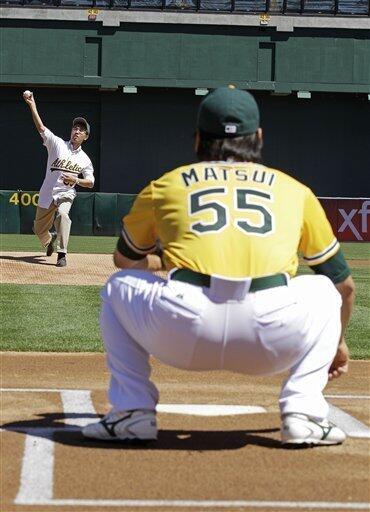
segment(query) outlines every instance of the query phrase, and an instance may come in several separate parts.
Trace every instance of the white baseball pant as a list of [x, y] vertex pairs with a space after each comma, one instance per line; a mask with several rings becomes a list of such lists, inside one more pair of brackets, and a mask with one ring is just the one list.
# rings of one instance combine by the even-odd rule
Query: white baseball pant
[[112, 376], [108, 395], [114, 411], [138, 409], [155, 409], [160, 394], [150, 379], [149, 354], [165, 363], [182, 369], [195, 370], [226, 370], [253, 375], [270, 375], [290, 370], [289, 376], [283, 384], [279, 401], [281, 413], [304, 413], [320, 421], [328, 416], [328, 406], [322, 392], [328, 380], [328, 370], [336, 352], [341, 328], [340, 315], [341, 297], [328, 277], [311, 275], [294, 278], [285, 285], [248, 294], [250, 280], [234, 281], [213, 278], [210, 289], [174, 280], [165, 281], [144, 271], [124, 270], [112, 275], [102, 292], [102, 306], [100, 323], [107, 354], [107, 362]]

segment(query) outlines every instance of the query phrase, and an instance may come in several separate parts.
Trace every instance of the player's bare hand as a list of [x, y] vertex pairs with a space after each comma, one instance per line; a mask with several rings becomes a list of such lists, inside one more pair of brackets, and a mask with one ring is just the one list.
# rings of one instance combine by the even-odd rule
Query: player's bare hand
[[349, 350], [347, 345], [344, 339], [339, 343], [336, 354], [329, 370], [329, 381], [335, 378], [339, 378], [343, 374], [348, 373], [349, 354]]
[[27, 90], [23, 92], [23, 98], [28, 105], [30, 106], [35, 105], [35, 100], [32, 92]]
[[63, 181], [64, 184], [67, 185], [72, 186], [76, 184], [78, 179], [76, 175], [69, 173], [62, 173], [61, 177]]

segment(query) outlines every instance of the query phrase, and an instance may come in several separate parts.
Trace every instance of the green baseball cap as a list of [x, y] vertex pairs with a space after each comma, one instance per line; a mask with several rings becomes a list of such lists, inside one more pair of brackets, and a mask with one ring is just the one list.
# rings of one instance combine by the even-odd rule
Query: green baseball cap
[[258, 106], [254, 98], [249, 92], [237, 89], [231, 86], [217, 88], [203, 99], [200, 105], [198, 113], [197, 127], [202, 131], [215, 138], [230, 138], [255, 133], [259, 127], [260, 119]]

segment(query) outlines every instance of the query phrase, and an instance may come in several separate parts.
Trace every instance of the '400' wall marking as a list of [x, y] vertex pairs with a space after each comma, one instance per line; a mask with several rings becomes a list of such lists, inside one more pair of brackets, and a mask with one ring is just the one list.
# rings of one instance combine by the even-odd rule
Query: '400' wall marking
[[17, 206], [20, 204], [26, 207], [31, 205], [36, 206], [38, 205], [39, 193], [32, 194], [20, 192], [14, 192], [10, 198], [9, 199], [9, 203], [11, 203]]

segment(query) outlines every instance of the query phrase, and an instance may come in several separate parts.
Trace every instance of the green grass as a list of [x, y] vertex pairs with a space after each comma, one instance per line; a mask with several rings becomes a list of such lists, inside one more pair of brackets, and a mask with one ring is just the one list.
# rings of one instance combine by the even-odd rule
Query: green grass
[[[68, 249], [71, 253], [113, 253], [117, 241], [117, 237], [89, 236], [71, 236]], [[31, 252], [42, 252], [43, 250], [36, 236], [32, 235], [8, 234], [0, 234], [0, 251]], [[342, 242], [341, 246], [345, 256], [348, 259], [370, 259], [370, 243], [360, 243]]]
[[[100, 286], [17, 285], [13, 284], [2, 284], [0, 293], [1, 333], [0, 349], [20, 351], [58, 351], [62, 352], [103, 351], [98, 322], [100, 302], [99, 296]], [[347, 340], [351, 350], [351, 357], [361, 359], [370, 358], [370, 303], [369, 296], [370, 268], [353, 268], [352, 272], [357, 288], [356, 307], [347, 334]], [[69, 248], [70, 252], [87, 253], [113, 253], [117, 237], [93, 237], [71, 236]], [[38, 252], [42, 250], [35, 235], [0, 234], [0, 251]], [[343, 251], [348, 260], [370, 258], [370, 243], [341, 243]], [[307, 267], [300, 267], [300, 273], [311, 272]]]
[[[68, 252], [73, 253], [112, 254], [115, 248], [118, 237], [88, 236], [71, 236], [69, 241]], [[3, 251], [26, 252], [42, 252], [44, 251], [40, 244], [40, 243], [36, 236], [32, 235], [8, 234], [0, 234], [0, 250]]]
[[370, 276], [370, 268], [354, 269], [352, 271], [352, 276], [356, 285], [356, 299], [354, 311], [347, 331], [346, 338], [351, 351], [351, 357], [358, 359], [370, 359], [370, 294], [369, 290]]
[[[99, 294], [101, 287], [97, 286], [20, 285], [10, 284], [2, 284], [0, 296], [1, 326], [1, 350], [28, 351], [39, 351], [78, 352], [87, 351], [98, 352], [103, 350], [98, 323], [100, 304]], [[347, 339], [351, 352], [351, 357], [357, 359], [370, 359], [370, 353], [370, 308], [369, 293], [370, 269], [354, 269], [352, 273], [357, 287], [356, 306], [347, 333]], [[309, 269], [301, 268], [302, 273], [306, 273]]]
[[0, 290], [1, 332], [0, 350], [56, 352], [76, 352], [87, 351], [98, 352], [103, 350], [98, 323], [98, 314], [100, 306], [100, 286], [75, 286], [2, 284]]

